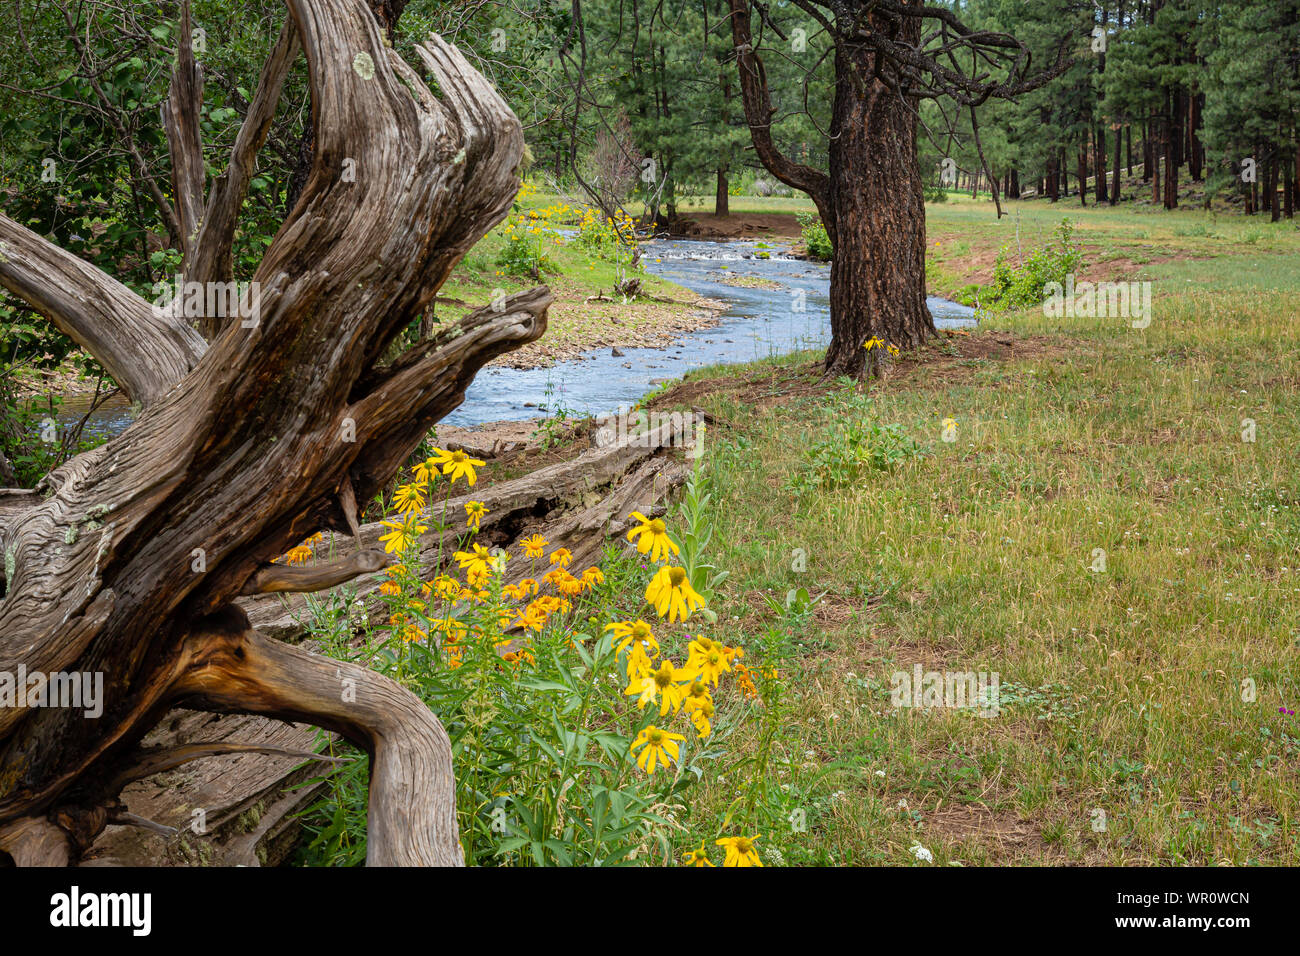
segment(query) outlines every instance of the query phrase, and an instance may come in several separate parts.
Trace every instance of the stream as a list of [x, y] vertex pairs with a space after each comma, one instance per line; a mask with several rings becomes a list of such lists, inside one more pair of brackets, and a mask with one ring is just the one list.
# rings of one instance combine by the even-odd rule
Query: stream
[[[524, 369], [492, 366], [481, 371], [468, 389], [465, 402], [442, 421], [465, 428], [496, 421], [532, 419], [563, 410], [569, 417], [600, 415], [633, 404], [656, 385], [704, 366], [741, 363], [825, 346], [829, 338], [829, 265], [792, 258], [786, 246], [755, 241], [711, 241], [668, 239], [644, 244], [646, 270], [707, 297], [731, 304], [712, 327], [684, 334], [667, 348], [627, 347], [616, 357], [609, 348], [600, 348], [546, 368]], [[129, 405], [119, 396], [97, 409], [87, 426], [87, 434], [112, 435], [124, 429], [131, 420]], [[927, 300], [938, 329], [974, 327], [974, 309], [932, 296]], [[89, 405], [89, 396], [70, 396], [59, 409], [59, 426], [79, 420]], [[758, 283], [751, 287], [729, 284], [728, 279]]]

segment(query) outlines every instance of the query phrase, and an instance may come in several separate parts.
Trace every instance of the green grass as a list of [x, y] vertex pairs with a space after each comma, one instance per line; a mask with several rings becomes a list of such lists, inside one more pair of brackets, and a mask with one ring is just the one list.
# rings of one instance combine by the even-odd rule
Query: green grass
[[[849, 387], [812, 388], [808, 354], [748, 367], [709, 370], [690, 377], [711, 390], [690, 400], [732, 425], [711, 430], [710, 465], [717, 475], [717, 565], [733, 572], [717, 610], [741, 642], [774, 627], [791, 653], [782, 670], [790, 698], [778, 741], [778, 767], [758, 825], [786, 862], [914, 864], [917, 842], [945, 863], [1293, 864], [1300, 862], [1295, 776], [1300, 766], [1300, 724], [1278, 708], [1299, 710], [1300, 588], [1300, 404], [1300, 316], [1286, 276], [1300, 273], [1295, 229], [1262, 227], [1266, 237], [1245, 250], [1232, 245], [1260, 224], [1220, 220], [1212, 229], [1226, 238], [1170, 237], [1198, 214], [1142, 215], [1104, 210], [1082, 216], [1084, 232], [1128, 252], [1132, 244], [1205, 243], [1210, 261], [1172, 265], [1158, 283], [1153, 323], [1146, 331], [1103, 320], [1049, 321], [1036, 311], [994, 318], [976, 335], [946, 339], [915, 366], [861, 393]], [[785, 483], [805, 466], [802, 450], [852, 421], [902, 425], [927, 454], [835, 491], [793, 495]], [[998, 671], [1004, 704], [994, 720], [959, 711], [894, 709], [889, 698], [890, 674], [921, 662], [925, 670]], [[975, 204], [952, 203], [929, 210], [943, 229], [969, 228], [972, 243], [1012, 228], [985, 218]], [[810, 615], [775, 617], [760, 598], [798, 587], [827, 594]], [[711, 783], [697, 813], [729, 805], [746, 781], [739, 775]], [[1064, 209], [1023, 204], [1022, 221], [1046, 230]], [[1017, 343], [1010, 356], [990, 357], [982, 347], [998, 337]], [[940, 441], [941, 420], [958, 420], [957, 442]], [[796, 547], [808, 553], [806, 573], [792, 571]], [[1255, 443], [1241, 440], [1246, 417], [1258, 423]], [[1089, 570], [1098, 547], [1106, 552], [1106, 571]], [[1258, 689], [1253, 703], [1242, 699], [1246, 679]], [[757, 745], [754, 738], [738, 743], [738, 760]]]

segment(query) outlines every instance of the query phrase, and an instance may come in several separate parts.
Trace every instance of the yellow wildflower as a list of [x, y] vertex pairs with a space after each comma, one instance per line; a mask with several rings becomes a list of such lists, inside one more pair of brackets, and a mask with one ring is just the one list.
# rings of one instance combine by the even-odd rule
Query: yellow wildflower
[[300, 545], [290, 549], [286, 556], [287, 562], [291, 565], [296, 565], [304, 563], [311, 558], [313, 553], [311, 548], [305, 545]]
[[548, 543], [546, 539], [539, 534], [534, 534], [529, 537], [521, 540], [520, 545], [524, 548], [525, 556], [532, 559], [541, 558]]
[[471, 528], [477, 533], [480, 529], [480, 523], [482, 519], [489, 511], [482, 502], [473, 501], [469, 501], [464, 505], [467, 515], [467, 527]]
[[629, 644], [634, 643], [638, 644], [647, 643], [657, 652], [659, 648], [658, 643], [653, 634], [651, 625], [639, 619], [634, 622], [615, 622], [606, 626], [605, 630], [614, 632], [613, 637], [621, 642], [615, 647], [616, 653], [624, 650]]
[[685, 621], [695, 609], [705, 605], [704, 599], [693, 589], [683, 568], [665, 566], [660, 569], [648, 586], [645, 595], [646, 601], [654, 607], [660, 618], [667, 616], [670, 623], [680, 619]]
[[709, 861], [703, 839], [699, 847], [689, 851], [684, 854], [684, 865], [697, 868], [708, 867], [714, 867], [714, 864]]
[[686, 686], [678, 683], [684, 677], [690, 677], [695, 675], [677, 670], [671, 661], [663, 660], [657, 670], [653, 670], [644, 676], [632, 679], [624, 694], [638, 697], [638, 707], [643, 708], [648, 704], [658, 700], [660, 704], [660, 716], [680, 709]]
[[715, 843], [726, 848], [726, 856], [723, 867], [734, 867], [763, 866], [754, 845], [758, 837], [748, 837], [740, 836], [718, 839]]
[[720, 646], [706, 637], [701, 636], [690, 643], [687, 667], [699, 673], [702, 678], [717, 686], [719, 676], [732, 668]]
[[397, 487], [394, 495], [393, 503], [399, 513], [403, 514], [419, 512], [425, 507], [425, 495], [417, 483]]
[[401, 522], [385, 521], [380, 522], [383, 526], [390, 529], [388, 534], [381, 536], [380, 541], [385, 544], [385, 552], [404, 553], [427, 529], [426, 525], [419, 524], [418, 519], [414, 514], [407, 514]]
[[484, 579], [488, 576], [495, 565], [495, 559], [485, 547], [479, 544], [475, 543], [472, 551], [456, 551], [453, 556], [458, 561], [461, 568], [466, 570], [466, 577], [471, 584]]
[[485, 461], [472, 458], [463, 451], [454, 451], [450, 452], [440, 449], [435, 449], [436, 454], [430, 461], [442, 466], [442, 473], [448, 476], [453, 483], [461, 477], [465, 478], [468, 485], [472, 487], [476, 482], [477, 478], [475, 468], [485, 466]]
[[674, 555], [679, 554], [679, 548], [667, 534], [665, 521], [658, 519], [651, 520], [639, 512], [633, 511], [630, 516], [641, 523], [627, 533], [628, 540], [636, 543], [638, 552], [643, 554], [650, 552], [651, 560], [657, 562], [663, 557], [666, 559], [670, 552]]
[[686, 737], [650, 725], [641, 731], [632, 745], [631, 749], [634, 753], [639, 748], [644, 748], [637, 757], [637, 763], [646, 773], [653, 773], [656, 766], [661, 764], [666, 767], [677, 760], [679, 753], [678, 740], [684, 741]]

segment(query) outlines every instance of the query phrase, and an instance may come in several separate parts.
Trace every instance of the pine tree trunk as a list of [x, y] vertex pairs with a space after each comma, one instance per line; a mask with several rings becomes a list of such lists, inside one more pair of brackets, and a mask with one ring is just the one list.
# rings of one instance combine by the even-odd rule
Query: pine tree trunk
[[1096, 181], [1096, 203], [1100, 204], [1108, 200], [1106, 160], [1106, 143], [1104, 126], [1100, 123], [1096, 126], [1094, 142], [1094, 165]]
[[1123, 136], [1121, 130], [1117, 127], [1115, 134], [1112, 180], [1109, 201], [1112, 206], [1119, 204], [1121, 194], [1121, 149]]
[[1283, 163], [1282, 166], [1282, 172], [1284, 192], [1284, 214], [1287, 219], [1293, 218], [1294, 214], [1295, 201], [1294, 180], [1289, 174], [1288, 164]]
[[1086, 208], [1087, 204], [1088, 148], [1086, 133], [1084, 140], [1080, 145], [1078, 153], [1078, 171], [1080, 204]]
[[715, 215], [721, 217], [729, 216], [729, 181], [727, 167], [717, 169], [717, 177], [715, 203]]
[[[847, 43], [836, 56], [837, 81], [832, 117], [829, 164], [831, 205], [835, 224], [835, 251], [831, 274], [830, 301], [832, 340], [824, 360], [827, 375], [862, 377], [876, 372], [883, 350], [862, 347], [872, 337], [899, 348], [918, 346], [936, 332], [925, 294], [925, 216], [921, 172], [917, 155], [917, 102], [905, 101], [878, 79], [862, 84], [857, 78], [873, 76], [873, 59], [867, 48]], [[905, 17], [900, 42], [919, 43], [920, 19]]]
[[1278, 192], [1278, 182], [1280, 170], [1280, 164], [1275, 154], [1268, 161], [1268, 197], [1271, 216], [1271, 221], [1276, 222], [1281, 219], [1281, 209]]
[[1177, 108], [1179, 96], [1171, 92], [1166, 99], [1166, 114], [1162, 123], [1163, 147], [1165, 161], [1164, 178], [1164, 208], [1172, 210], [1178, 207], [1178, 173], [1181, 149], [1179, 144], [1181, 125], [1181, 120]]
[[1204, 178], [1204, 148], [1199, 135], [1204, 99], [1204, 94], [1199, 94], [1189, 96], [1189, 174], [1194, 182], [1201, 182]]
[[[1153, 140], [1155, 122], [1154, 117], [1143, 124], [1142, 144], [1143, 160], [1143, 183], [1151, 183], [1154, 173], [1155, 160]], [[1153, 201], [1158, 202], [1161, 198], [1157, 190]]]
[[[1150, 162], [1147, 168], [1150, 172], [1150, 181], [1152, 185], [1152, 206], [1163, 202], [1163, 194], [1161, 188], [1160, 156], [1156, 144], [1152, 143], [1150, 149]], [[1155, 132], [1153, 127], [1152, 134]]]

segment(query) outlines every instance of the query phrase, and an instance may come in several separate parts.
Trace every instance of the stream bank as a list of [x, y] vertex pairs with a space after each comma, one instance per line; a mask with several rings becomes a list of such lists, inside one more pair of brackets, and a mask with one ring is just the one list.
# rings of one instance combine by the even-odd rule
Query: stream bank
[[[635, 403], [650, 390], [694, 370], [712, 365], [745, 363], [807, 349], [824, 348], [829, 338], [829, 264], [796, 258], [787, 244], [760, 240], [713, 240], [663, 239], [645, 243], [646, 270], [720, 306], [699, 313], [699, 324], [666, 346], [596, 348], [548, 365], [522, 368], [494, 364], [481, 370], [467, 391], [465, 402], [443, 420], [445, 425], [462, 429], [548, 417], [578, 418], [605, 414]], [[119, 395], [95, 411], [86, 429], [89, 434], [112, 435], [122, 431], [131, 420], [131, 407]], [[928, 303], [940, 330], [975, 327], [974, 309], [931, 296]], [[91, 396], [73, 396], [60, 408], [60, 424], [71, 424], [84, 415]]]

